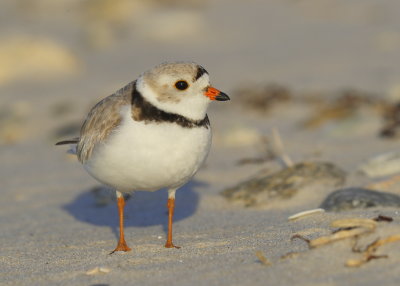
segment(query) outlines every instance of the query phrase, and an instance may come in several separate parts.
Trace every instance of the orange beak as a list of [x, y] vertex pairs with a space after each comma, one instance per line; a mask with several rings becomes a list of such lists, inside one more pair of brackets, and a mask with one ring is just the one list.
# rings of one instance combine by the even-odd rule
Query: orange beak
[[224, 93], [213, 87], [209, 86], [205, 92], [205, 96], [207, 96], [210, 100], [225, 101], [230, 100], [229, 96]]

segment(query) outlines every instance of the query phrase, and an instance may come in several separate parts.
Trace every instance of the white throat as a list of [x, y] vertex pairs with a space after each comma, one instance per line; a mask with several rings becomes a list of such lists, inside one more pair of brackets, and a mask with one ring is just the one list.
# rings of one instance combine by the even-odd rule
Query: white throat
[[184, 116], [185, 117], [192, 120], [201, 120], [205, 118], [208, 106], [210, 101], [205, 95], [201, 94], [196, 94], [192, 96], [184, 97], [178, 102], [160, 102], [157, 98], [156, 94], [149, 85], [144, 82], [143, 77], [140, 77], [136, 83], [136, 87], [143, 97], [153, 105], [161, 110], [166, 112]]

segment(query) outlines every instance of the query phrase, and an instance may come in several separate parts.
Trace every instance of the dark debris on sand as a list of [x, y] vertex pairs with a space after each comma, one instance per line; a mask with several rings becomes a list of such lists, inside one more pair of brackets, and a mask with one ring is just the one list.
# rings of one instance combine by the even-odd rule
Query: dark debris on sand
[[272, 83], [262, 86], [255, 86], [242, 88], [234, 92], [237, 96], [237, 102], [241, 104], [241, 106], [260, 113], [264, 113], [268, 111], [278, 103], [288, 102], [292, 98], [292, 94], [290, 90], [286, 87], [282, 85]]
[[354, 89], [345, 89], [337, 94], [333, 99], [321, 101], [317, 103], [314, 113], [308, 119], [304, 121], [303, 126], [307, 128], [316, 128], [330, 121], [347, 119], [353, 116], [362, 108], [368, 108], [373, 111], [375, 111], [377, 115], [383, 112], [387, 105], [385, 101], [381, 99], [378, 95], [372, 94]]
[[400, 135], [400, 103], [398, 103], [391, 105], [387, 106], [383, 115], [383, 118], [385, 122], [383, 127], [380, 132], [380, 136], [386, 138], [398, 138]]
[[343, 184], [346, 176], [345, 172], [333, 164], [324, 162], [303, 162], [284, 169], [271, 175], [262, 174], [256, 177], [240, 183], [236, 186], [227, 189], [221, 192], [221, 195], [231, 201], [237, 201], [243, 204], [247, 207], [265, 205], [270, 203], [274, 199], [288, 199], [295, 195], [300, 189], [310, 185], [323, 184], [327, 184], [337, 186]]

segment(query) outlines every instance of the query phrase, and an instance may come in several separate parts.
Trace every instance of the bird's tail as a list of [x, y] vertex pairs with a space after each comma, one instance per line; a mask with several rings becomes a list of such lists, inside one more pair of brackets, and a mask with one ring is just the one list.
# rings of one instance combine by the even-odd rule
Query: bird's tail
[[75, 145], [79, 142], [79, 138], [72, 138], [74, 139], [65, 140], [57, 142], [55, 145], [63, 145], [72, 144], [67, 152], [67, 153], [76, 155], [77, 151], [76, 148], [77, 146]]
[[77, 144], [79, 142], [79, 138], [72, 138], [74, 139], [65, 140], [57, 142], [55, 145], [60, 145], [73, 144]]

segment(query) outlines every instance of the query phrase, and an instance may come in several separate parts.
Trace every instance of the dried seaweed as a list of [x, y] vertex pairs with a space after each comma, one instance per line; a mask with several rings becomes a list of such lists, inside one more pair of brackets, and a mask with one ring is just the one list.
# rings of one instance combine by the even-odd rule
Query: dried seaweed
[[244, 107], [257, 112], [261, 113], [265, 113], [271, 109], [278, 103], [288, 102], [292, 97], [290, 90], [286, 87], [278, 84], [268, 84], [265, 86], [255, 86], [242, 88], [233, 93], [238, 95], [238, 102]]
[[303, 123], [304, 127], [309, 128], [316, 128], [330, 121], [335, 120], [341, 120], [349, 118], [355, 115], [358, 110], [363, 107], [368, 107], [379, 111], [383, 109], [385, 105], [385, 102], [375, 95], [361, 91], [353, 89], [347, 89], [340, 92], [338, 96], [332, 101], [325, 102], [321, 105], [318, 105], [313, 115]]
[[261, 175], [240, 183], [236, 186], [223, 190], [220, 194], [231, 201], [238, 201], [244, 204], [246, 207], [270, 204], [272, 200], [277, 198], [286, 199], [293, 197], [299, 190], [305, 187], [318, 184], [331, 185], [341, 185], [344, 181], [346, 176], [345, 172], [331, 163], [319, 162], [302, 162], [270, 175]]
[[356, 259], [348, 259], [345, 264], [347, 267], [358, 267], [374, 259], [388, 258], [388, 255], [377, 255], [376, 252], [380, 246], [393, 242], [400, 241], [400, 234], [391, 235], [382, 239], [377, 239], [368, 245], [363, 249], [357, 246], [360, 236], [372, 233], [377, 229], [378, 222], [383, 221], [390, 222], [394, 219], [381, 215], [373, 219], [365, 219], [355, 218], [335, 220], [331, 223], [331, 227], [338, 228], [332, 232], [331, 235], [324, 236], [313, 239], [309, 239], [299, 234], [296, 234], [291, 237], [291, 240], [296, 239], [300, 239], [306, 242], [310, 249], [314, 248], [348, 238], [354, 238], [354, 244], [352, 248], [352, 252], [361, 254], [361, 257]]
[[264, 266], [269, 266], [273, 264], [265, 257], [265, 256], [262, 251], [256, 251], [255, 255], [256, 255], [261, 264], [266, 265]]
[[379, 222], [383, 221], [388, 222], [392, 222], [393, 220], [393, 218], [388, 216], [380, 215], [379, 215], [372, 220]]
[[[388, 255], [376, 255], [375, 253], [380, 246], [390, 243], [398, 241], [400, 241], [400, 234], [395, 234], [382, 239], [378, 239], [369, 244], [362, 252], [362, 257], [357, 259], [349, 259], [347, 260], [345, 265], [349, 267], [358, 267], [364, 264], [373, 259], [386, 258], [388, 258]], [[360, 250], [359, 250], [354, 247], [353, 248], [353, 252], [360, 252]]]
[[379, 134], [381, 137], [393, 139], [399, 137], [400, 117], [400, 103], [398, 103], [389, 106], [388, 105], [383, 114], [383, 118], [385, 122], [384, 127], [380, 130]]
[[302, 253], [300, 252], [289, 252], [285, 254], [280, 257], [281, 261], [282, 260], [290, 258], [293, 258], [298, 256]]

